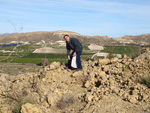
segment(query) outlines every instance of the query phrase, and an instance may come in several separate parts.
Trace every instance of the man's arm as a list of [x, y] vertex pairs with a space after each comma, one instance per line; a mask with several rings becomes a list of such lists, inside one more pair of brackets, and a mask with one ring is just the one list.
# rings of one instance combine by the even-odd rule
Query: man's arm
[[67, 45], [66, 43], [67, 55], [69, 61], [70, 59], [70, 49]]
[[70, 60], [70, 49], [67, 49], [67, 52], [68, 60]]
[[67, 55], [70, 55], [70, 49], [67, 49]]

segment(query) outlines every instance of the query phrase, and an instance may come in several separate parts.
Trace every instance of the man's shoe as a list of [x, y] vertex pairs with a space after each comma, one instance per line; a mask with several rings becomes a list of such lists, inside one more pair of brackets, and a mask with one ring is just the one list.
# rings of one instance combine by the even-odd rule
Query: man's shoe
[[63, 68], [65, 69], [69, 69], [71, 68], [65, 67]]
[[76, 71], [82, 71], [82, 69], [78, 69], [80, 68], [76, 69]]

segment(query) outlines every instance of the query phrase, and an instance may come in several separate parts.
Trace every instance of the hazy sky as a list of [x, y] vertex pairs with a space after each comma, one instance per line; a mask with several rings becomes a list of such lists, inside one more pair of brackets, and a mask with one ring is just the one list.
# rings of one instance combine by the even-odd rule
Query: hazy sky
[[150, 33], [150, 0], [0, 0], [0, 33], [24, 32], [45, 31], [55, 31], [60, 30], [71, 31], [79, 33], [83, 35], [88, 35], [92, 36], [97, 35], [107, 35], [111, 37], [117, 37], [125, 35], [138, 35], [148, 33]]

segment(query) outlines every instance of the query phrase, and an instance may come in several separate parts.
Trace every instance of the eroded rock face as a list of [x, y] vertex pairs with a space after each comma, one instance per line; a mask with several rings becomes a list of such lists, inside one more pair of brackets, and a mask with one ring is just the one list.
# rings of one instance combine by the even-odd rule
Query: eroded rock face
[[[150, 73], [150, 60], [146, 57], [139, 59], [134, 60], [127, 57], [122, 58], [124, 59], [119, 59], [115, 58], [110, 60], [108, 59], [103, 59], [95, 61], [82, 61], [83, 71], [67, 70], [64, 69], [64, 65], [62, 65], [58, 62], [55, 62], [47, 66], [40, 69], [39, 72], [29, 73], [12, 76], [5, 74], [0, 74], [0, 112], [5, 113], [11, 113], [14, 108], [19, 104], [21, 104], [21, 113], [30, 113], [34, 112], [39, 113], [46, 112], [44, 113], [63, 112], [70, 112], [74, 113], [78, 112], [89, 113], [101, 111], [102, 112], [129, 112], [127, 111], [136, 112], [141, 112], [146, 113], [150, 112], [150, 89], [145, 85], [141, 84], [140, 79], [145, 75]], [[123, 108], [125, 109], [118, 109]]]

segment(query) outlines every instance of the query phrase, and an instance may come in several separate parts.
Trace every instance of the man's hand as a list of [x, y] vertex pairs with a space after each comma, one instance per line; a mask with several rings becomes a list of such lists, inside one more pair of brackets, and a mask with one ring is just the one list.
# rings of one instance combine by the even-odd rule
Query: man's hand
[[75, 57], [76, 53], [76, 52], [74, 52], [73, 54]]
[[70, 55], [68, 55], [68, 60], [70, 60]]

